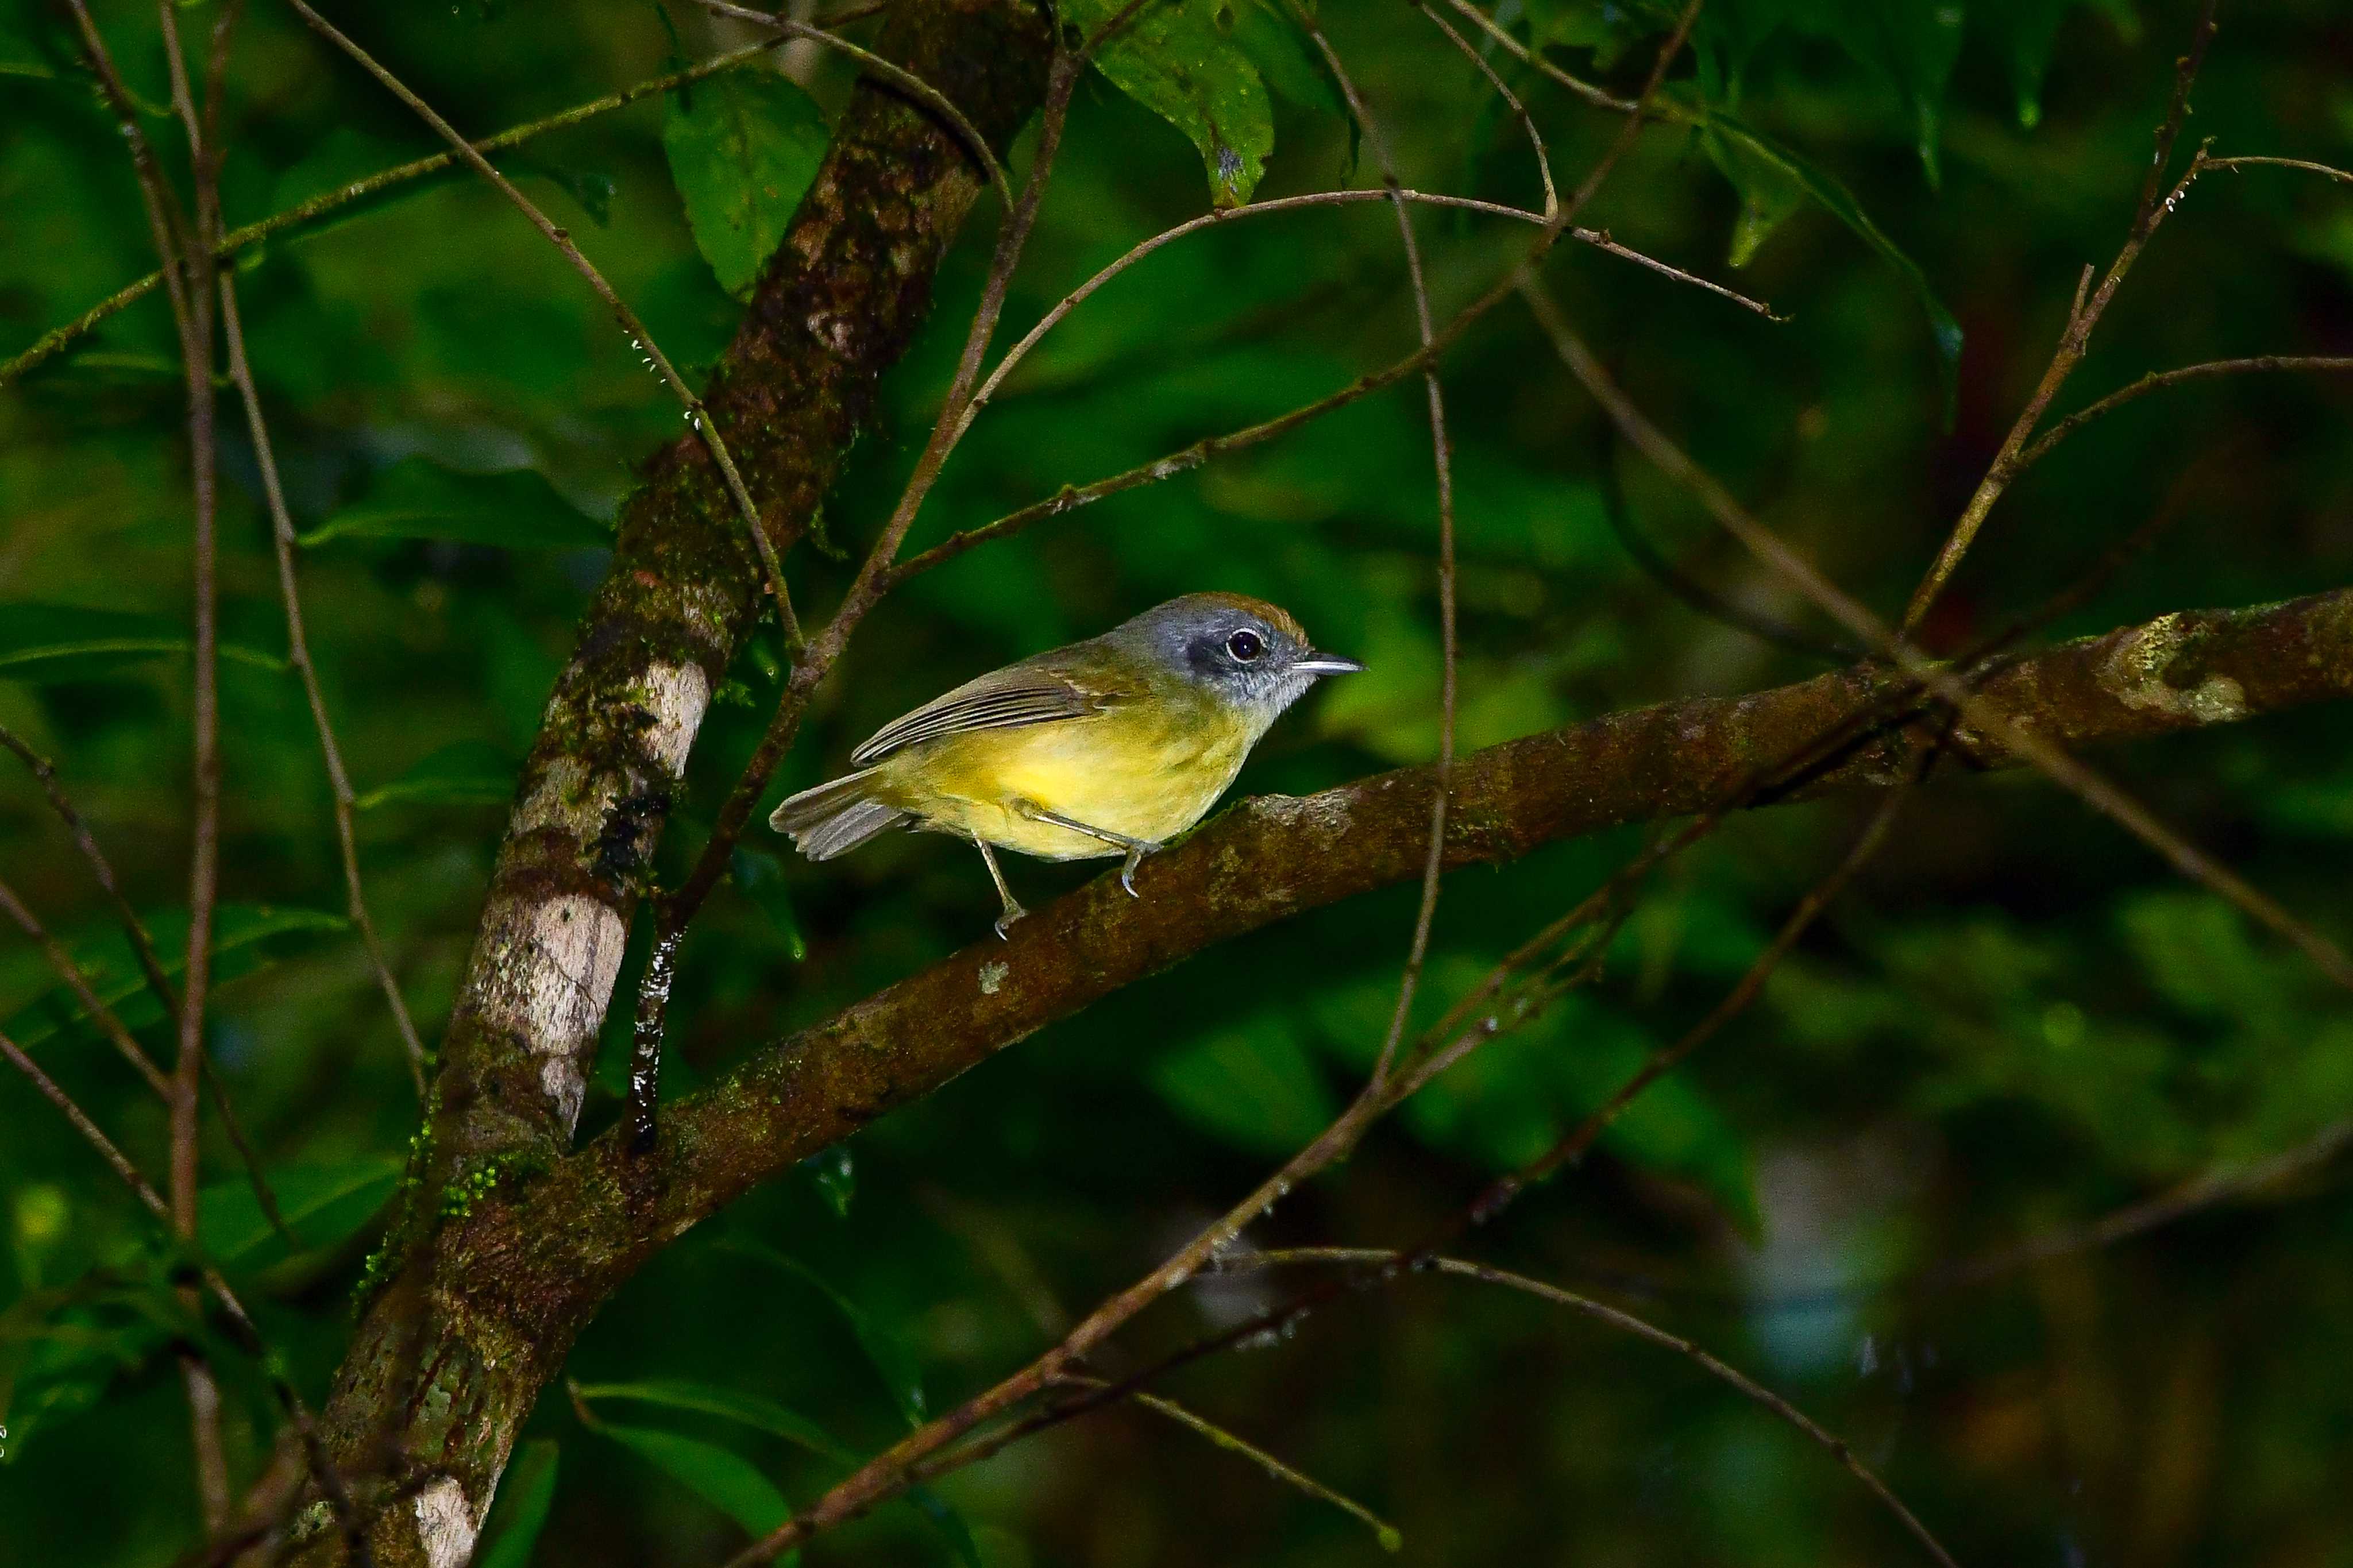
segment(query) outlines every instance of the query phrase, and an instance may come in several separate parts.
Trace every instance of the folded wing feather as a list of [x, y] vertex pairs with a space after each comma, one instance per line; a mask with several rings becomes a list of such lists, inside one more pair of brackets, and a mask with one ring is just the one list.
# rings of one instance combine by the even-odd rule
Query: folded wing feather
[[1021, 727], [1088, 716], [1106, 710], [1119, 700], [1115, 693], [1088, 689], [1071, 679], [1046, 668], [1018, 665], [980, 677], [886, 725], [852, 752], [852, 764], [863, 768], [908, 745], [950, 734], [982, 730]]

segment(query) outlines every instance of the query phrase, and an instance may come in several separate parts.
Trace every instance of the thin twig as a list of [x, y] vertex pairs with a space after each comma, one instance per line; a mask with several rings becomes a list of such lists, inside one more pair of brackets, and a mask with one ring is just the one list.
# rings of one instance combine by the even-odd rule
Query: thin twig
[[64, 944], [49, 932], [4, 881], [0, 881], [0, 912], [5, 912], [42, 951], [53, 969], [65, 982], [116, 1050], [168, 1105], [174, 1091], [171, 1079], [158, 1068], [113, 1010], [99, 997]]
[[[175, 1027], [180, 1005], [145, 926], [121, 892], [111, 868], [88, 826], [57, 782], [54, 767], [4, 726], [0, 726], [0, 747], [16, 753], [42, 785], [51, 805], [74, 839], [114, 912], [145, 984]], [[296, 1239], [283, 1219], [267, 1176], [207, 1053], [202, 1067], [205, 1084], [261, 1209], [275, 1231], [293, 1245]], [[80, 998], [110, 1037], [121, 1026], [120, 1017], [95, 999], [93, 994]]]
[[[1636, 100], [1620, 98], [1572, 75], [1526, 47], [1506, 29], [1466, 0], [1448, 0], [1454, 9], [1479, 27], [1518, 59], [1591, 105], [1620, 113], [1631, 114], [1638, 107]], [[1663, 118], [1680, 118], [1672, 105], [1667, 105]]]
[[1557, 210], [1558, 200], [1552, 171], [1542, 136], [1530, 112], [1480, 51], [1430, 8], [1426, 0], [1414, 0], [1415, 6], [1480, 72], [1519, 121], [1530, 143], [1545, 195], [1544, 216], [1548, 218]]
[[2353, 174], [2321, 163], [2284, 157], [2259, 155], [2240, 155], [2221, 158], [2210, 157], [2204, 160], [2207, 168], [2234, 171], [2248, 167], [2279, 167], [2319, 174], [2337, 183], [2353, 184]]
[[[470, 143], [484, 154], [510, 149], [550, 131], [577, 124], [655, 95], [739, 68], [769, 53], [785, 40], [774, 39], [733, 50]], [[295, 227], [381, 192], [451, 168], [459, 162], [456, 153], [445, 152], [396, 165], [320, 194], [255, 222], [225, 232], [214, 254], [223, 262], [274, 234]], [[0, 386], [5, 384], [48, 360], [115, 313], [143, 298], [166, 281], [160, 269], [131, 283], [70, 321], [51, 330], [22, 353], [0, 364]]]
[[[1175, 1401], [1141, 1391], [1132, 1395], [1134, 1402], [1189, 1429], [1217, 1447], [1248, 1459], [1279, 1481], [1313, 1499], [1341, 1510], [1373, 1531], [1383, 1548], [1393, 1552], [1401, 1548], [1404, 1540], [1398, 1529], [1362, 1504], [1282, 1461], [1271, 1454]], [[1067, 1373], [1056, 1381], [1075, 1386], [1107, 1387], [1100, 1378]]]
[[[776, 710], [718, 816], [712, 833], [684, 882], [656, 903], [656, 946], [675, 946], [722, 876], [762, 794], [795, 737], [810, 696], [838, 662], [859, 624], [896, 582], [890, 569], [913, 520], [965, 426], [962, 419], [1053, 166], [1071, 97], [1082, 68], [1078, 57], [1058, 47], [1049, 68], [1039, 143], [1027, 180], [998, 235], [992, 260], [950, 387], [926, 444], [892, 513], [834, 615], [817, 637], [798, 649]], [[627, 1114], [635, 1147], [650, 1148], [656, 1129], [659, 1058], [664, 1036], [670, 974], [666, 963], [659, 974], [650, 963], [641, 980]]]
[[1814, 637], [1771, 616], [1750, 610], [1720, 595], [1666, 557], [1636, 526], [1617, 471], [1615, 429], [1601, 426], [1594, 466], [1603, 516], [1623, 548], [1638, 565], [1678, 600], [1703, 615], [1788, 652], [1841, 664], [1853, 662], [1861, 654], [1850, 646]]
[[2083, 425], [2155, 391], [2198, 380], [2241, 374], [2269, 372], [2312, 372], [2338, 373], [2353, 371], [2353, 356], [2264, 355], [2199, 363], [2148, 374], [2059, 421], [2019, 455], [2016, 466], [2020, 471], [2033, 465]]
[[[1360, 1137], [1402, 1093], [1409, 1093], [1423, 1079], [1394, 1074], [1389, 1080], [1370, 1082], [1335, 1121], [1240, 1202], [1150, 1273], [1098, 1307], [1059, 1344], [1021, 1371], [920, 1428], [833, 1487], [814, 1507], [771, 1531], [733, 1560], [730, 1568], [763, 1563], [911, 1484], [925, 1458], [987, 1420], [1027, 1399], [1052, 1377], [1073, 1368], [1090, 1351], [1150, 1303], [1196, 1273], [1295, 1184], [1346, 1155]], [[1544, 226], [1530, 258], [1544, 255], [1606, 174], [1630, 150], [1642, 121], [1633, 114], [1567, 203]], [[1671, 61], [1680, 53], [1699, 14], [1701, 0], [1692, 0], [1659, 55], [1644, 89], [1645, 99], [1654, 96]], [[1513, 283], [1507, 278], [1459, 314], [1424, 352], [1430, 354], [1508, 294]]]
[[[974, 549], [1118, 493], [1172, 478], [1219, 457], [1271, 440], [1347, 405], [1392, 386], [1434, 363], [1511, 289], [1509, 281], [1466, 308], [1437, 332], [1434, 342], [1314, 403], [1222, 436], [1207, 437], [1157, 458], [1082, 486], [1066, 486], [1050, 498], [957, 534], [895, 566], [889, 578], [892, 586]], [[1390, 200], [1394, 195], [1409, 202], [1467, 209], [1537, 224], [1544, 230], [1534, 254], [1540, 255], [1556, 237], [1565, 236], [1719, 296], [1776, 321], [1787, 321], [1764, 304], [1620, 244], [1607, 232], [1559, 226], [1514, 207], [1416, 191], [1364, 190], [1323, 192], [1270, 200], [1238, 208], [1216, 209], [1142, 241], [1060, 301], [1008, 354], [975, 396], [976, 406], [992, 395], [1015, 365], [1053, 325], [1110, 279], [1155, 250], [1189, 233], [1236, 218], [1308, 206]]]
[[281, 599], [288, 626], [289, 659], [301, 677], [330, 783], [349, 915], [357, 931], [400, 1037], [413, 1085], [421, 1098], [425, 1090], [425, 1052], [373, 922], [364, 898], [356, 847], [353, 792], [344, 766], [307, 641], [299, 595], [295, 529], [286, 504], [258, 388], [246, 355], [233, 277], [224, 273], [219, 287], [228, 372], [239, 393], [270, 519]]
[[[206, 1263], [199, 1268], [206, 1289], [222, 1309], [240, 1350], [257, 1363], [297, 1434], [312, 1474], [345, 1535], [349, 1555], [357, 1568], [368, 1568], [373, 1562], [358, 1511], [339, 1471], [332, 1464], [309, 1407], [281, 1372], [248, 1312], [216, 1268]], [[11, 1038], [0, 1033], [0, 1053], [51, 1102], [164, 1228], [193, 1250], [196, 1241], [180, 1234], [172, 1207], [90, 1116]]]
[[2073, 309], [2043, 376], [2011, 426], [1938, 554], [1916, 587], [1895, 630], [1904, 637], [1914, 633], [1949, 582], [1995, 505], [2022, 467], [2021, 453], [2055, 396], [2084, 359], [2094, 328], [2151, 237], [2206, 165], [2203, 150], [2193, 155], [2187, 170], [2168, 194], [2166, 182], [2167, 165], [2189, 110], [2189, 92], [2216, 29], [2217, 0], [2203, 0], [2188, 51], [2179, 59], [2168, 113], [2155, 134], [2155, 155], [2125, 242], [2091, 296]]
[[1968, 722], [2147, 843], [2187, 878], [2216, 893], [2300, 949], [2333, 981], [2353, 990], [2353, 960], [2340, 947], [2167, 826], [2144, 806], [2038, 731], [2027, 728], [1988, 702], [1829, 580], [1755, 518], [1631, 404], [1531, 278], [1523, 292], [1564, 362], [1597, 399], [1628, 440], [1672, 479], [1692, 491], [1727, 532], [1857, 637], [1894, 660], [1900, 669], [1958, 710]]
[[[1810, 889], [1777, 936], [1720, 1005], [1670, 1049], [1658, 1053], [1607, 1103], [1540, 1159], [1491, 1185], [1410, 1248], [1387, 1255], [1380, 1268], [1354, 1280], [1337, 1279], [1187, 1345], [1087, 1400], [1027, 1418], [997, 1437], [1007, 1441], [1127, 1394], [1167, 1373], [1224, 1349], [1284, 1334], [1303, 1316], [1356, 1284], [1393, 1280], [1495, 1215], [1523, 1191], [1582, 1155], [1610, 1121], [1651, 1083], [1718, 1032], [1755, 999], [1767, 977], [1835, 895], [1877, 852], [1909, 791], [1892, 791], [1862, 837], [1829, 877]], [[1707, 832], [1719, 813], [1712, 813], [1638, 855], [1607, 884], [1511, 955], [1423, 1038], [1452, 1041], [1420, 1054], [1392, 1085], [1378, 1085], [1382, 1100], [1394, 1105], [1529, 1015], [1526, 995], [1515, 1000], [1504, 988], [1508, 973], [1575, 922], [1608, 912], [1623, 890], [1662, 859]], [[1584, 944], [1580, 977], [1592, 973], [1616, 928], [1613, 923]], [[1566, 987], [1548, 980], [1549, 969], [1535, 975], [1534, 999], [1540, 1002]], [[1240, 1231], [1219, 1226], [1227, 1244], [1211, 1251], [1212, 1261], [1228, 1255]], [[1369, 1091], [1344, 1112], [1343, 1122], [1375, 1097]], [[1767, 776], [1761, 771], [1742, 783], [1751, 792]], [[1923, 773], [1937, 753], [1932, 748], [1920, 766]], [[1295, 1171], [1284, 1168], [1285, 1190]], [[1574, 948], [1560, 962], [1578, 958]]]
[[[1404, 1035], [1428, 952], [1440, 896], [1455, 749], [1458, 699], [1458, 634], [1453, 478], [1444, 398], [1435, 363], [1423, 367], [1437, 493], [1438, 517], [1437, 583], [1441, 643], [1439, 748], [1421, 888], [1395, 1005], [1371, 1071], [1375, 1083], [1387, 1078]], [[1408, 204], [1397, 194], [1403, 185], [1387, 139], [1331, 43], [1314, 18], [1293, 0], [1293, 14], [1321, 54], [1372, 152], [1390, 199], [1400, 238], [1420, 345], [1428, 350], [1436, 337], [1426, 276]], [[1546, 221], [1550, 222], [1559, 209], [1547, 168]]]
[[0, 724], [0, 746], [16, 754], [42, 787], [53, 810], [70, 834], [122, 927], [139, 969], [167, 1016], [176, 1018], [179, 1005], [149, 933], [121, 889], [111, 867], [85, 820], [58, 783], [55, 766], [6, 727]]
[[[1329, 190], [1272, 198], [1236, 207], [1216, 207], [1142, 240], [1056, 302], [1001, 358], [969, 401], [963, 417], [967, 426], [997, 394], [1009, 375], [1055, 326], [1106, 284], [1162, 247], [1199, 231], [1239, 220], [1311, 208], [1400, 201], [1511, 219], [1540, 226], [1549, 221], [1547, 215], [1469, 197], [1400, 188]], [[1608, 232], [1572, 226], [1567, 237], [1674, 279], [1696, 287], [1773, 321], [1785, 321], [1770, 306], [1617, 242]], [[1430, 362], [1424, 358], [1416, 360], [1416, 368]]]
[[[202, 1027], [209, 972], [211, 928], [216, 886], [219, 797], [215, 542], [216, 450], [213, 429], [210, 247], [217, 212], [198, 114], [189, 90], [169, 0], [158, 0], [174, 107], [182, 121], [198, 182], [196, 224], [193, 237], [141, 127], [134, 106], [82, 0], [69, 0], [88, 60], [118, 121], [142, 192], [161, 269], [166, 275], [185, 388], [192, 500], [195, 592], [191, 889], [185, 991], [178, 1013], [178, 1049], [168, 1105], [170, 1212], [173, 1227], [185, 1244], [195, 1241], [199, 1090], [204, 1056]], [[180, 1357], [190, 1409], [198, 1497], [207, 1534], [225, 1525], [228, 1505], [217, 1386], [210, 1370], [192, 1349]]]
[[551, 242], [602, 300], [626, 334], [679, 400], [688, 420], [712, 458], [759, 557], [788, 649], [799, 646], [801, 636], [776, 548], [724, 440], [702, 399], [691, 389], [641, 321], [572, 240], [567, 230], [556, 225], [443, 117], [359, 46], [302, 0], [286, 1], [311, 28], [344, 53], [452, 145], [452, 151], [506, 197]]
[[[1564, 1307], [1683, 1357], [1784, 1421], [1822, 1448], [1875, 1498], [1943, 1568], [1957, 1568], [1952, 1556], [1878, 1475], [1856, 1458], [1850, 1444], [1828, 1431], [1784, 1397], [1759, 1384], [1687, 1338], [1672, 1333], [1632, 1313], [1546, 1282], [1463, 1258], [1441, 1256], [1412, 1258], [1411, 1267], [1502, 1287]], [[1319, 1264], [1393, 1268], [1409, 1262], [1402, 1254], [1380, 1248], [1318, 1247], [1233, 1253], [1219, 1260], [1219, 1273], [1237, 1273], [1262, 1268]]]

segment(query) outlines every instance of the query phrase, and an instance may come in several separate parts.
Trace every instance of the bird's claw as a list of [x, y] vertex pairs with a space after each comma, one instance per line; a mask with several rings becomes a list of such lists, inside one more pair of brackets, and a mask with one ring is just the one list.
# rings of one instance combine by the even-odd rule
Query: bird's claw
[[1029, 911], [1017, 904], [1008, 904], [1004, 911], [993, 924], [995, 931], [1002, 941], [1009, 941], [1008, 926], [1026, 917]]
[[1131, 847], [1120, 874], [1121, 886], [1133, 898], [1141, 898], [1132, 879], [1145, 856], [1157, 851], [1164, 846], [1155, 842], [1135, 844]]

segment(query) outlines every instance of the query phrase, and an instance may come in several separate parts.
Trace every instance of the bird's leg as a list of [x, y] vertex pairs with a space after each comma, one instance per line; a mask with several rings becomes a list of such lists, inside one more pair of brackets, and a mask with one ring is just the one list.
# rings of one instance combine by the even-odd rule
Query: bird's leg
[[1126, 856], [1120, 876], [1122, 885], [1131, 897], [1140, 897], [1134, 885], [1133, 877], [1144, 857], [1164, 847], [1160, 842], [1140, 839], [1088, 825], [1026, 802], [1020, 802], [1016, 808], [1036, 820], [1077, 832], [1125, 850]]
[[976, 837], [973, 841], [982, 856], [1003, 903], [1003, 912], [994, 923], [994, 928], [1001, 940], [1009, 940], [1008, 929], [1013, 922], [1024, 917], [1028, 912], [1014, 898], [997, 863], [991, 844]]

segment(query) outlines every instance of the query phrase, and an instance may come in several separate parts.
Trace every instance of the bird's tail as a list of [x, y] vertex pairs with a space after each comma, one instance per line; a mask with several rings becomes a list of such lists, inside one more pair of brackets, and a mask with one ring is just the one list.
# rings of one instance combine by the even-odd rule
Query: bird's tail
[[814, 861], [822, 861], [849, 851], [875, 835], [906, 821], [911, 814], [875, 798], [871, 791], [875, 769], [849, 774], [790, 796], [778, 805], [769, 819], [772, 827], [790, 835], [802, 853]]

